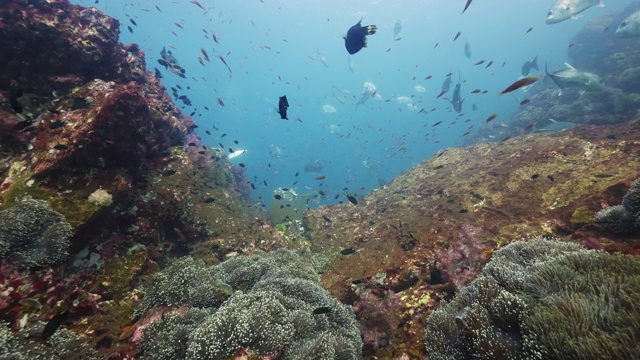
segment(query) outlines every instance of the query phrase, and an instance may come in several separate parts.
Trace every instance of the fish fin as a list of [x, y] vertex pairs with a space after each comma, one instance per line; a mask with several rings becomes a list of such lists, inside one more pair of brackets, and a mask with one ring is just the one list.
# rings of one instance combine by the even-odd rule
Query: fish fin
[[582, 95], [586, 92], [584, 90], [580, 90], [579, 93], [581, 95]]
[[537, 54], [531, 63], [532, 68], [537, 69], [535, 70], [539, 70], [538, 68], [537, 59], [538, 61], [538, 56]]
[[566, 63], [564, 63], [567, 68], [571, 70], [576, 70], [571, 64], [564, 62]]
[[375, 25], [371, 25], [367, 26], [367, 35], [371, 35], [375, 34], [377, 30], [377, 26]]
[[559, 88], [559, 91], [558, 96], [562, 96], [562, 88]]
[[572, 15], [571, 18], [575, 20], [579, 19], [581, 16], [582, 15]]
[[557, 120], [550, 118], [548, 119], [553, 123], [557, 123]]
[[364, 48], [367, 48], [368, 46], [368, 42], [366, 38], [364, 40]]
[[598, 5], [595, 6], [597, 7], [605, 7], [604, 3], [603, 3], [601, 0]]

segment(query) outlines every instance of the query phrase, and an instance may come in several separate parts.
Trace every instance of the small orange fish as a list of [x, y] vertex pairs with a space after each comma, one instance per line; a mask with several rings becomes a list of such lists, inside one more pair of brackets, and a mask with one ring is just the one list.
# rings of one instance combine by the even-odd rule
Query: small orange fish
[[502, 95], [513, 91], [516, 90], [521, 87], [529, 85], [535, 82], [540, 79], [540, 76], [532, 76], [534, 77], [529, 77], [523, 78], [513, 83], [506, 88], [502, 91], [499, 93]]
[[184, 29], [182, 25], [180, 23], [176, 22], [173, 23], [178, 27], [182, 29]]
[[533, 28], [531, 26], [526, 32], [525, 34], [527, 34], [532, 31]]
[[429, 75], [425, 77], [424, 80], [428, 80], [432, 78], [432, 75]]
[[475, 66], [480, 65], [486, 62], [485, 61], [485, 60], [481, 60], [479, 61], [473, 65], [477, 65]]
[[219, 97], [218, 96], [217, 100], [219, 104], [223, 107], [225, 106], [225, 104], [221, 98]]
[[218, 38], [214, 32], [212, 30], [211, 34], [213, 38], [214, 42], [217, 42], [215, 43], [219, 44], [219, 42]]
[[455, 36], [453, 40], [454, 43], [460, 36], [461, 34], [461, 31], [459, 31]]
[[472, 94], [476, 94], [482, 92], [482, 90], [480, 89], [476, 89], [471, 92]]
[[487, 123], [493, 120], [498, 117], [498, 114], [494, 114], [490, 116], [486, 119], [485, 123], [486, 122]]
[[532, 99], [528, 98], [523, 100], [520, 102], [520, 105], [524, 105], [529, 103], [532, 101], [530, 100]]
[[439, 43], [438, 41], [434, 46], [434, 49], [438, 47]]
[[321, 176], [316, 177], [315, 180], [322, 180], [326, 179], [326, 176], [321, 175]]

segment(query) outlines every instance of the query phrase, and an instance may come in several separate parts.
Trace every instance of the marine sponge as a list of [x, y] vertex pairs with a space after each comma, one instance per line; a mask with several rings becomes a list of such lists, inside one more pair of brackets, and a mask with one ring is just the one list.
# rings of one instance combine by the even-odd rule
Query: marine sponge
[[481, 276], [449, 303], [431, 314], [425, 335], [425, 347], [431, 360], [478, 359], [635, 359], [640, 350], [640, 334], [637, 327], [637, 320], [640, 316], [640, 308], [636, 306], [640, 301], [640, 258], [619, 254], [613, 255], [583, 249], [574, 244], [540, 238], [525, 242], [515, 242], [496, 252]]
[[612, 206], [599, 211], [595, 216], [595, 222], [601, 225], [609, 231], [615, 234], [630, 234], [636, 232], [640, 227], [640, 179], [636, 179], [629, 190], [624, 196], [622, 200], [622, 205]]
[[67, 258], [70, 239], [73, 233], [72, 228], [63, 215], [51, 209], [46, 201], [25, 198], [13, 206], [0, 212], [0, 259], [8, 258], [17, 265], [28, 268], [60, 263]]

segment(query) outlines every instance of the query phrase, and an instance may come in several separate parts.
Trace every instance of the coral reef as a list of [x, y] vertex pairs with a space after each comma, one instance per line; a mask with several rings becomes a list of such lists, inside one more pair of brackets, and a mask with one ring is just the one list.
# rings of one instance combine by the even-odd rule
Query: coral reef
[[430, 359], [564, 359], [568, 358], [633, 359], [639, 350], [637, 330], [633, 324], [640, 314], [635, 304], [639, 299], [640, 281], [640, 259], [625, 255], [613, 255], [587, 250], [576, 244], [541, 238], [537, 238], [526, 242], [515, 242], [497, 251], [479, 278], [457, 295], [454, 300], [431, 314], [425, 336], [425, 346]]
[[80, 336], [72, 332], [65, 329], [61, 329], [45, 340], [40, 339], [29, 332], [41, 333], [43, 327], [47, 324], [41, 323], [37, 323], [16, 333], [12, 333], [5, 325], [0, 326], [0, 359], [25, 360], [31, 359], [36, 360], [48, 360], [67, 359], [71, 360], [94, 359], [98, 359], [97, 353], [88, 345], [86, 337]]
[[616, 234], [629, 234], [637, 232], [640, 227], [640, 178], [634, 181], [629, 190], [624, 196], [622, 200], [622, 205], [611, 206], [600, 211], [595, 216], [595, 222], [599, 224], [609, 231]]
[[59, 263], [67, 259], [70, 239], [73, 233], [72, 228], [62, 215], [52, 210], [45, 201], [26, 198], [13, 206], [0, 212], [0, 259], [7, 258], [20, 266], [29, 268]]
[[[194, 303], [190, 296], [182, 297], [182, 303], [177, 302], [171, 305], [178, 306], [191, 305], [187, 310], [180, 310], [155, 321], [144, 330], [143, 343], [145, 354], [151, 358], [198, 359], [203, 358], [224, 359], [240, 352], [246, 352], [259, 356], [279, 355], [283, 359], [357, 359], [361, 357], [362, 342], [357, 328], [353, 311], [347, 306], [340, 304], [319, 286], [319, 279], [312, 268], [302, 262], [300, 257], [289, 251], [280, 250], [269, 254], [260, 253], [254, 256], [239, 256], [210, 268], [210, 277], [224, 279], [236, 289], [240, 288], [218, 307], [217, 301]], [[177, 278], [172, 292], [185, 291], [205, 300], [211, 292], [206, 290], [199, 294], [200, 286]], [[175, 264], [161, 273], [175, 273], [178, 268], [198, 266], [201, 271], [205, 271], [201, 264], [194, 264], [192, 260], [186, 260], [189, 265]], [[148, 285], [156, 284], [159, 277], [154, 276]], [[193, 310], [193, 305], [206, 308]], [[249, 265], [247, 270], [243, 265]]]

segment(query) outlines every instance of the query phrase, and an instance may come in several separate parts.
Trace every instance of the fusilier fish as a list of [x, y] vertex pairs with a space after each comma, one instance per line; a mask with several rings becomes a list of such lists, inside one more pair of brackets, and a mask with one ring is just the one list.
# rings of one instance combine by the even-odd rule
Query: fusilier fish
[[620, 38], [640, 37], [640, 11], [638, 11], [633, 13], [623, 20], [623, 21], [616, 30], [615, 35]]
[[604, 5], [601, 0], [557, 0], [549, 10], [547, 15], [546, 24], [555, 24], [571, 18], [577, 18], [578, 14], [594, 6], [603, 7]]
[[545, 76], [550, 77], [560, 89], [560, 96], [562, 93], [562, 89], [569, 88], [576, 88], [582, 91], [598, 91], [603, 89], [604, 85], [602, 79], [597, 75], [593, 73], [579, 71], [569, 64], [565, 62], [566, 69], [559, 70], [549, 74], [546, 64], [545, 65]]

